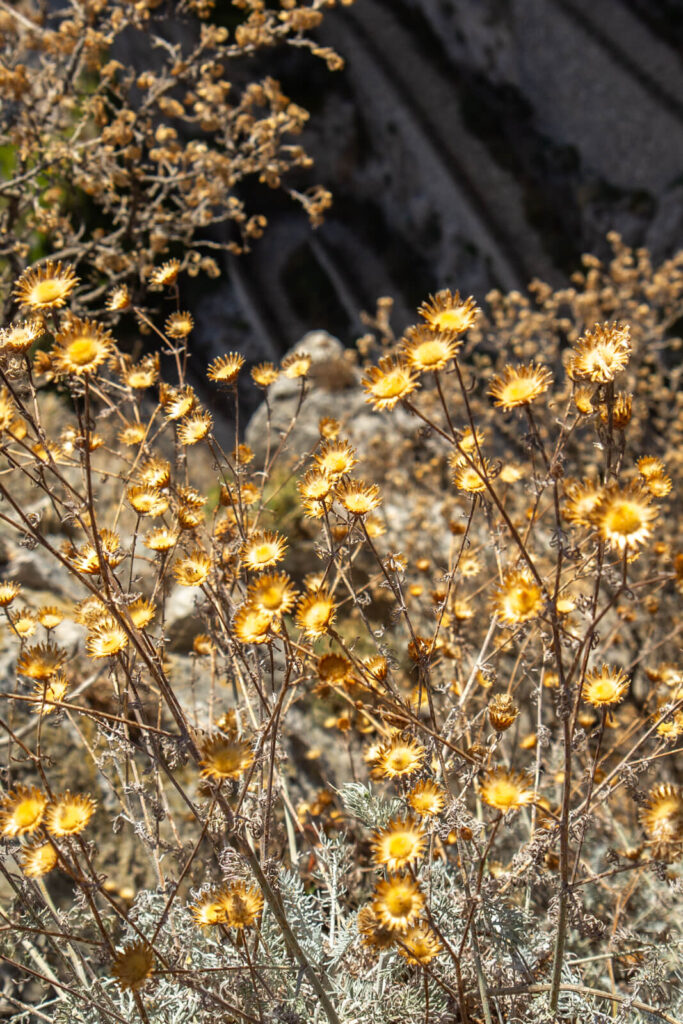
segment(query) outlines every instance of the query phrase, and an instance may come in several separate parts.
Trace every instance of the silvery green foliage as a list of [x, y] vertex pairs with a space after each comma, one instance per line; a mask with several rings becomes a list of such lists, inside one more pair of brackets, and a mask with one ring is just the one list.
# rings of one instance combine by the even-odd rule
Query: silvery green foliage
[[387, 800], [379, 796], [369, 787], [356, 782], [346, 784], [338, 791], [346, 810], [365, 826], [369, 828], [382, 828], [401, 811], [401, 803], [397, 800]]

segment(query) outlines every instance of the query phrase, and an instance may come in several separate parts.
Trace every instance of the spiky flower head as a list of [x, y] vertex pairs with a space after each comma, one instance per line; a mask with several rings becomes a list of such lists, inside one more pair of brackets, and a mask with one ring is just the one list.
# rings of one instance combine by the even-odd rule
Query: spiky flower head
[[590, 526], [592, 522], [591, 516], [601, 499], [604, 490], [597, 480], [587, 478], [582, 480], [568, 479], [564, 481], [565, 500], [563, 510], [564, 517], [571, 523], [578, 526]]
[[337, 485], [335, 492], [337, 499], [348, 512], [355, 516], [365, 515], [379, 507], [382, 501], [381, 495], [377, 485], [360, 480], [354, 480], [348, 479]]
[[119, 987], [124, 990], [137, 991], [146, 983], [153, 973], [155, 961], [155, 955], [150, 945], [143, 940], [139, 939], [125, 945], [122, 950], [116, 953], [111, 969], [111, 973]]
[[552, 375], [549, 370], [532, 363], [528, 365], [506, 365], [501, 375], [492, 379], [488, 392], [493, 397], [495, 405], [505, 411], [509, 411], [517, 407], [528, 405], [545, 393], [552, 382]]
[[311, 365], [311, 357], [306, 351], [297, 351], [285, 357], [281, 363], [281, 369], [284, 376], [290, 379], [295, 379], [304, 377], [307, 375]]
[[165, 331], [168, 336], [175, 339], [182, 339], [187, 337], [191, 332], [194, 326], [194, 320], [191, 314], [186, 311], [182, 311], [171, 314], [167, 319], [165, 323]]
[[281, 535], [274, 532], [260, 531], [251, 536], [244, 544], [240, 552], [240, 556], [243, 563], [247, 568], [257, 571], [271, 567], [283, 559], [287, 544], [286, 539]]
[[211, 557], [200, 548], [196, 548], [187, 555], [177, 560], [174, 566], [173, 571], [176, 582], [183, 586], [191, 587], [200, 586], [208, 579], [211, 569]]
[[32, 679], [42, 681], [48, 680], [62, 667], [67, 657], [67, 652], [56, 645], [49, 643], [24, 648], [17, 664], [17, 672]]
[[68, 789], [64, 792], [54, 796], [48, 807], [46, 813], [45, 827], [52, 836], [61, 837], [80, 834], [86, 827], [95, 811], [96, 803], [89, 794], [72, 794]]
[[55, 336], [55, 343], [50, 354], [53, 366], [58, 373], [80, 377], [92, 374], [110, 357], [114, 348], [114, 340], [110, 332], [93, 320], [71, 317], [63, 328], [59, 330]]
[[108, 616], [103, 616], [93, 625], [90, 633], [86, 639], [86, 651], [89, 657], [96, 659], [111, 657], [124, 650], [128, 643], [128, 637], [125, 631], [116, 620]]
[[68, 687], [68, 681], [66, 675], [60, 671], [51, 677], [48, 682], [40, 681], [36, 683], [33, 695], [36, 703], [33, 708], [34, 713], [40, 715], [49, 715], [57, 709], [55, 705], [64, 701]]
[[153, 269], [149, 277], [149, 284], [154, 289], [160, 289], [173, 285], [176, 281], [181, 265], [178, 260], [173, 259], [163, 263], [160, 267]]
[[651, 504], [651, 497], [638, 482], [633, 482], [622, 488], [616, 483], [610, 484], [603, 490], [600, 500], [591, 513], [591, 522], [596, 527], [601, 538], [609, 547], [622, 553], [636, 551], [652, 534], [651, 525], [657, 514], [657, 510]]
[[454, 357], [460, 344], [451, 334], [434, 332], [428, 325], [419, 325], [408, 328], [402, 340], [401, 354], [411, 368], [419, 373], [443, 370]]
[[416, 774], [423, 767], [426, 757], [426, 749], [412, 736], [397, 735], [381, 745], [374, 759], [374, 775], [390, 779], [406, 777]]
[[667, 783], [659, 783], [650, 790], [646, 803], [640, 808], [639, 819], [649, 841], [654, 848], [655, 855], [669, 859], [683, 842], [683, 786]]
[[240, 353], [230, 353], [223, 356], [217, 357], [209, 366], [207, 370], [207, 376], [210, 381], [224, 385], [232, 385], [237, 381], [240, 371], [246, 361]]
[[80, 281], [69, 266], [62, 266], [61, 262], [55, 263], [49, 259], [45, 264], [27, 269], [17, 281], [14, 288], [14, 294], [21, 305], [36, 311], [61, 308]]
[[237, 640], [243, 644], [265, 644], [272, 640], [273, 614], [260, 607], [251, 601], [247, 601], [235, 611], [232, 621], [232, 631]]
[[295, 619], [297, 626], [303, 630], [306, 636], [315, 638], [323, 635], [334, 621], [336, 605], [331, 595], [325, 588], [322, 588], [305, 594], [298, 603]]
[[426, 837], [422, 828], [413, 820], [409, 818], [405, 820], [393, 819], [382, 829], [376, 832], [372, 844], [373, 858], [376, 865], [384, 867], [389, 871], [393, 872], [409, 865], [422, 856], [426, 846]]
[[35, 878], [42, 877], [54, 869], [58, 861], [58, 854], [51, 842], [47, 842], [26, 846], [22, 851], [20, 861], [24, 876]]
[[389, 928], [382, 925], [378, 916], [373, 909], [372, 905], [366, 905], [359, 910], [357, 918], [357, 925], [363, 945], [369, 948], [380, 950], [388, 949], [394, 945], [397, 933], [393, 928]]
[[439, 291], [420, 306], [418, 310], [419, 315], [425, 320], [432, 330], [450, 334], [456, 337], [464, 333], [474, 325], [480, 312], [473, 297], [469, 297], [465, 300], [461, 299], [459, 291], [452, 293], [448, 288]]
[[419, 385], [419, 374], [401, 357], [385, 356], [379, 360], [378, 365], [370, 367], [361, 381], [362, 386], [366, 393], [366, 401], [370, 403], [377, 412], [386, 409], [393, 409], [396, 404], [414, 391]]
[[619, 703], [627, 693], [630, 683], [628, 676], [621, 668], [613, 667], [603, 664], [599, 670], [593, 670], [586, 673], [585, 681], [582, 693], [583, 699], [595, 707], [608, 707]]
[[21, 588], [20, 584], [13, 580], [5, 580], [0, 582], [0, 607], [8, 607], [20, 592]]
[[296, 601], [297, 593], [290, 577], [285, 573], [266, 573], [250, 584], [247, 590], [247, 598], [251, 603], [271, 617], [287, 614], [293, 608]]
[[333, 481], [344, 475], [348, 474], [358, 461], [355, 450], [346, 439], [334, 439], [336, 440], [325, 441], [315, 455], [314, 460], [319, 470], [327, 474]]
[[257, 386], [265, 389], [269, 387], [278, 379], [279, 371], [271, 362], [265, 362], [256, 365], [252, 368], [251, 373], [252, 379]]
[[443, 948], [442, 943], [428, 924], [421, 922], [410, 928], [397, 939], [397, 950], [411, 965], [423, 965], [428, 964], [439, 955]]
[[499, 620], [507, 625], [517, 625], [537, 616], [541, 612], [544, 602], [542, 589], [531, 574], [526, 568], [510, 570], [504, 574], [502, 585], [496, 590], [494, 597], [494, 609]]
[[0, 832], [3, 836], [14, 838], [33, 833], [41, 824], [43, 820], [48, 801], [44, 793], [35, 786], [18, 785], [4, 796], [0, 802]]
[[213, 420], [210, 414], [204, 410], [197, 410], [185, 417], [178, 427], [177, 432], [178, 441], [184, 446], [192, 446], [205, 438], [211, 432], [213, 425]]
[[602, 384], [612, 382], [617, 374], [626, 367], [631, 353], [630, 329], [628, 324], [616, 322], [607, 322], [602, 324], [596, 323], [592, 330], [587, 330], [577, 343], [572, 353], [572, 357], [568, 368], [571, 376], [575, 379], [583, 379]]
[[408, 802], [415, 813], [423, 817], [435, 816], [441, 813], [445, 805], [445, 793], [442, 787], [429, 778], [418, 782], [407, 795]]
[[254, 760], [254, 753], [251, 746], [246, 740], [242, 740], [232, 736], [224, 736], [219, 733], [207, 740], [202, 747], [202, 758], [199, 763], [202, 768], [201, 776], [216, 779], [238, 778], [250, 767]]
[[488, 805], [506, 813], [534, 801], [534, 792], [525, 776], [520, 773], [514, 772], [501, 767], [497, 767], [487, 771], [484, 776], [479, 787], [482, 800]]
[[424, 896], [415, 880], [407, 875], [394, 875], [377, 883], [372, 906], [372, 910], [382, 926], [395, 931], [404, 932], [415, 923], [424, 906], [425, 901]]

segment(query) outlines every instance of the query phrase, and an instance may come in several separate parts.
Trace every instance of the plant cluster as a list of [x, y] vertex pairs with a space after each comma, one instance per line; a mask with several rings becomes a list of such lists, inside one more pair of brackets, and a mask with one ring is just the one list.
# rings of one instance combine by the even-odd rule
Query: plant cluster
[[[395, 338], [384, 299], [356, 348], [355, 390], [368, 414], [336, 417], [333, 396], [314, 445], [300, 449], [296, 431], [314, 387], [312, 355], [300, 347], [281, 362], [251, 367], [252, 381], [262, 390], [269, 430], [258, 458], [238, 426], [234, 447], [225, 452], [186, 371], [192, 320], [179, 306], [156, 331], [161, 351], [135, 363], [118, 348], [111, 322], [120, 315], [147, 316], [120, 287], [97, 319], [77, 316], [80, 282], [75, 268], [55, 261], [23, 272], [13, 289], [23, 313], [0, 335], [0, 523], [5, 534], [52, 561], [74, 588], [74, 602], [31, 607], [9, 565], [0, 593], [13, 660], [2, 725], [5, 755], [0, 831], [6, 843], [0, 871], [13, 901], [1, 914], [0, 959], [41, 991], [30, 1002], [20, 987], [9, 994], [17, 1020], [186, 1022], [375, 1022], [670, 1021], [683, 1018], [680, 920], [683, 788], [675, 773], [683, 726], [681, 517], [673, 497], [681, 476], [680, 319], [683, 296], [683, 255], [656, 268], [613, 235], [614, 257], [605, 267], [589, 256], [571, 288], [487, 296], [488, 311], [446, 289], [422, 303], [417, 323]], [[190, 590], [201, 621], [186, 659], [175, 656], [166, 613], [174, 594]], [[208, 366], [208, 381], [234, 403], [245, 358], [230, 352]], [[110, 835], [133, 848], [130, 885], [113, 883]], [[165, 262], [150, 275], [177, 300], [182, 291], [179, 263]], [[295, 394], [287, 423], [274, 400], [282, 383]], [[296, 494], [286, 516], [280, 498]], [[65, 425], [54, 430], [57, 402]]]
[[[182, 0], [171, 5], [160, 0], [76, 0], [49, 8], [32, 0], [27, 3], [0, 3], [0, 161], [0, 290], [7, 307], [11, 282], [30, 263], [46, 252], [79, 268], [89, 285], [78, 294], [83, 307], [96, 307], [112, 284], [127, 285], [140, 295], [146, 285], [154, 286], [152, 271], [166, 255], [180, 258], [188, 274], [220, 274], [219, 253], [242, 253], [266, 228], [266, 216], [248, 208], [243, 194], [250, 181], [279, 189], [290, 170], [311, 167], [311, 159], [295, 139], [306, 123], [309, 112], [290, 100], [274, 78], [255, 79], [248, 62], [260, 52], [282, 44], [307, 49], [333, 69], [343, 66], [341, 57], [309, 36], [337, 0], [283, 0], [277, 7], [260, 0], [233, 0], [227, 13], [215, 10], [215, 0]], [[332, 199], [321, 186], [301, 191], [288, 186], [289, 195], [302, 205], [315, 226]]]

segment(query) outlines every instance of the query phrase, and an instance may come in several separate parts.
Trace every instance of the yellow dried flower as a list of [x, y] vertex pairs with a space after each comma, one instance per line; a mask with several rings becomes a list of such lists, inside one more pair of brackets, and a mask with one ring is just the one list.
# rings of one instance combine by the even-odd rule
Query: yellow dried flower
[[68, 789], [64, 792], [56, 795], [47, 807], [45, 825], [48, 832], [53, 836], [60, 837], [79, 834], [85, 829], [95, 811], [96, 803], [88, 794], [72, 794]]
[[67, 299], [80, 282], [69, 265], [62, 267], [61, 261], [56, 263], [49, 259], [44, 265], [27, 269], [18, 280], [14, 288], [14, 293], [19, 303], [33, 310], [57, 309], [64, 306]]

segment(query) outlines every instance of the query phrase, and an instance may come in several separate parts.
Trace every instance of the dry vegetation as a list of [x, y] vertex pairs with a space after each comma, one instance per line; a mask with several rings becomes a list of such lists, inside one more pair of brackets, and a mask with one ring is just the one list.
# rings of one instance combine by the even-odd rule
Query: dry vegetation
[[[1, 89], [15, 94], [12, 174], [2, 187], [8, 312], [0, 338], [0, 532], [9, 554], [0, 589], [10, 669], [3, 678], [0, 957], [12, 1020], [64, 1022], [418, 1024], [682, 1021], [683, 787], [675, 771], [683, 728], [681, 479], [683, 254], [657, 267], [612, 235], [613, 258], [604, 266], [591, 256], [566, 290], [533, 281], [528, 295], [491, 293], [482, 304], [444, 290], [422, 303], [414, 327], [393, 335], [390, 299], [382, 300], [343, 367], [316, 367], [303, 347], [275, 365], [248, 366], [237, 352], [213, 360], [206, 384], [235, 406], [237, 440], [226, 452], [187, 373], [194, 321], [184, 308], [189, 276], [208, 258], [197, 227], [231, 217], [249, 239], [254, 221], [230, 202], [222, 174], [279, 173], [300, 158], [280, 137], [301, 120], [289, 107], [283, 121], [277, 84], [244, 90], [226, 123], [221, 63], [279, 35], [299, 46], [324, 5], [237, 3], [244, 16], [230, 41], [199, 22], [211, 5], [187, 1], [177, 9], [198, 24], [198, 50], [185, 60], [169, 42], [169, 67], [141, 85], [133, 106], [126, 106], [127, 76], [107, 58], [112, 32], [148, 30], [156, 3], [74, 3], [55, 28], [0, 5], [7, 46]], [[111, 219], [101, 233], [79, 237], [78, 216], [46, 195], [60, 174], [101, 203]], [[267, 429], [258, 456], [247, 444], [238, 415], [238, 381], [248, 375], [263, 394]], [[58, 599], [37, 602], [12, 569], [28, 548], [65, 581]], [[191, 655], [174, 654], [169, 605], [187, 591], [193, 594]], [[137, 326], [156, 336], [159, 350], [134, 361], [116, 341]], [[308, 402], [323, 389], [327, 397], [314, 444], [300, 444]], [[177, 140], [171, 122], [200, 122], [211, 145]], [[174, 310], [160, 317], [145, 306], [151, 286]], [[25, 268], [35, 238], [53, 255]], [[248, 104], [275, 103], [261, 125]], [[283, 384], [290, 395], [286, 422], [276, 397]], [[260, 124], [268, 139], [247, 156]], [[128, 850], [128, 879], [119, 872], [122, 849]]]
[[[37, 546], [78, 584], [77, 605], [27, 608], [9, 570], [0, 598], [16, 647], [16, 676], [5, 695], [4, 878], [14, 901], [3, 913], [2, 960], [45, 984], [39, 1019], [200, 1021], [222, 1012], [232, 1021], [428, 1021], [680, 1019], [680, 861], [683, 848], [683, 788], [675, 782], [674, 761], [683, 726], [679, 607], [683, 562], [672, 478], [680, 475], [679, 339], [670, 336], [682, 299], [681, 258], [657, 268], [614, 238], [615, 258], [606, 269], [590, 258], [571, 290], [488, 297], [489, 314], [445, 291], [421, 306], [419, 323], [394, 339], [385, 300], [357, 347], [359, 384], [374, 413], [358, 446], [348, 441], [354, 427], [326, 417], [311, 451], [295, 450], [296, 419], [305, 415], [310, 359], [303, 351], [250, 372], [267, 401], [281, 374], [300, 390], [294, 416], [260, 465], [242, 439], [226, 453], [184, 371], [192, 321], [178, 308], [157, 331], [162, 353], [173, 356], [174, 382], [161, 381], [156, 356], [134, 364], [119, 351], [107, 321], [79, 319], [67, 308], [81, 285], [70, 268], [49, 263], [23, 273], [13, 292], [25, 315], [2, 332], [2, 525], [25, 545]], [[204, 626], [195, 638], [192, 700], [177, 678], [164, 629], [167, 596], [177, 587], [193, 588]], [[101, 851], [110, 829], [134, 841], [133, 886], [112, 886]], [[210, 383], [236, 398], [243, 357], [230, 353], [207, 368]], [[89, 788], [74, 788], [74, 758], [50, 755], [62, 731], [90, 769]], [[307, 743], [307, 721], [319, 721], [321, 708], [330, 738], [324, 755]], [[44, 416], [57, 387], [68, 422], [57, 437]], [[51, 506], [41, 519], [18, 498], [26, 480]], [[298, 502], [283, 533], [278, 498], [294, 478]], [[299, 761], [322, 761], [323, 787], [314, 792]], [[214, 477], [196, 479], [196, 446], [207, 446]], [[82, 639], [63, 647], [59, 633], [68, 619], [82, 627]], [[171, 294], [183, 291], [168, 263], [157, 274]], [[110, 318], [136, 313], [114, 296]]]

